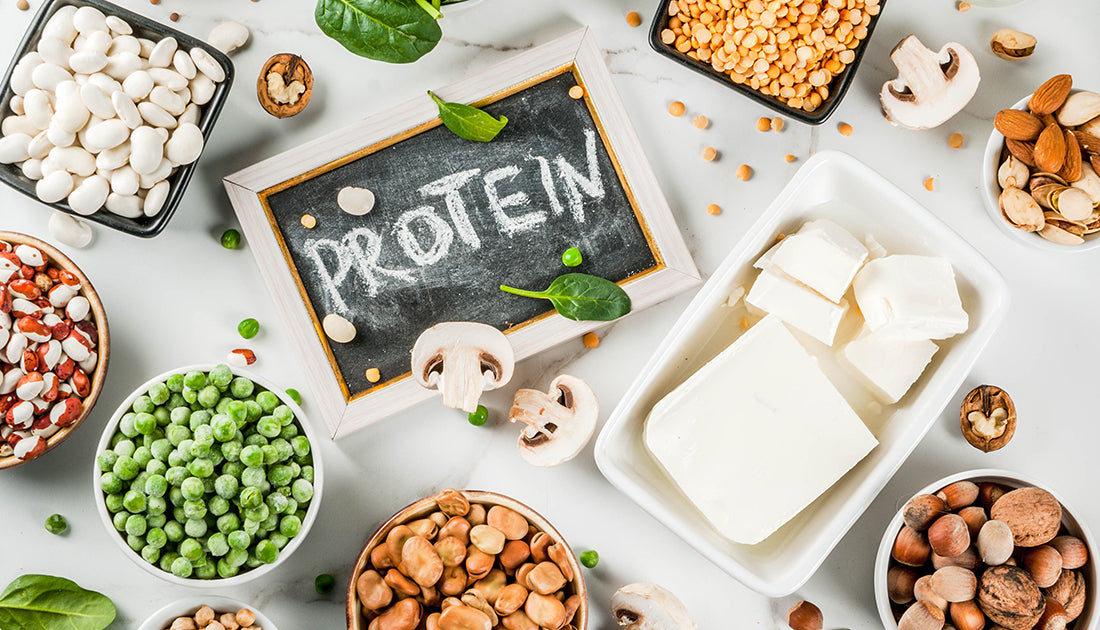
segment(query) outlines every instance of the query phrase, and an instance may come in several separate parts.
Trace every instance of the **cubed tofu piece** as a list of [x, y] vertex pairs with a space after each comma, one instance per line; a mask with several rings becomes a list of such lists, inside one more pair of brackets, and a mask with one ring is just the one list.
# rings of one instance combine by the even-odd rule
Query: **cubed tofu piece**
[[903, 340], [945, 339], [966, 331], [968, 327], [968, 316], [962, 305], [951, 264], [944, 258], [913, 255], [892, 255], [867, 262], [854, 280], [854, 293], [859, 308], [869, 328], [882, 336]]
[[932, 340], [907, 341], [886, 337], [864, 326], [857, 337], [842, 348], [841, 355], [864, 384], [882, 401], [889, 404], [897, 403], [909, 390], [923, 372], [939, 348]]
[[832, 221], [821, 219], [805, 223], [798, 232], [784, 239], [767, 254], [770, 264], [795, 280], [803, 284], [835, 303], [839, 303], [851, 284], [853, 279], [869, 256], [867, 247], [846, 230]]
[[775, 316], [794, 327], [830, 346], [834, 343], [838, 328], [848, 309], [848, 302], [842, 299], [840, 304], [836, 304], [781, 273], [764, 269], [758, 276], [745, 299], [747, 304]]

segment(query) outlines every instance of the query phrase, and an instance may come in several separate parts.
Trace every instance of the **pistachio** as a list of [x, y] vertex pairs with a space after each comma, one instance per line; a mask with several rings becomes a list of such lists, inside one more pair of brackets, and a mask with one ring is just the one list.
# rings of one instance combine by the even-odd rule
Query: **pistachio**
[[1052, 242], [1065, 245], [1079, 245], [1084, 243], [1083, 237], [1072, 233], [1057, 226], [1053, 225], [1045, 225], [1038, 233], [1040, 237]]
[[1094, 206], [1100, 206], [1100, 176], [1092, 165], [1088, 163], [1082, 163], [1082, 177], [1070, 185], [1076, 188], [1083, 190], [1089, 197]]
[[257, 81], [257, 96], [263, 109], [278, 119], [293, 116], [303, 111], [310, 101], [313, 87], [313, 76], [308, 64], [297, 55], [283, 53], [273, 56], [265, 63]]
[[1056, 112], [1056, 118], [1063, 127], [1075, 127], [1086, 123], [1100, 116], [1100, 94], [1087, 91], [1081, 91], [1068, 96], [1063, 104]]
[[993, 52], [999, 57], [1010, 60], [1028, 57], [1033, 53], [1037, 42], [1036, 38], [1032, 35], [1011, 29], [1002, 29], [993, 34], [990, 44]]
[[1089, 218], [1093, 212], [1092, 200], [1086, 192], [1080, 189], [1071, 187], [1063, 187], [1050, 195], [1051, 207], [1071, 221], [1083, 221]]
[[999, 198], [1000, 207], [1002, 214], [1010, 224], [1019, 229], [1026, 231], [1035, 232], [1041, 230], [1045, 224], [1042, 209], [1032, 197], [1018, 187], [1010, 186], [1003, 190]]
[[1002, 189], [1012, 186], [1021, 188], [1026, 185], [1030, 174], [1028, 167], [1021, 160], [1010, 154], [998, 169], [998, 182]]
[[971, 391], [964, 400], [960, 414], [960, 422], [963, 435], [971, 445], [985, 452], [995, 451], [1003, 447], [1012, 439], [1016, 424], [1016, 413], [1013, 401], [1004, 390], [995, 386], [983, 385]]

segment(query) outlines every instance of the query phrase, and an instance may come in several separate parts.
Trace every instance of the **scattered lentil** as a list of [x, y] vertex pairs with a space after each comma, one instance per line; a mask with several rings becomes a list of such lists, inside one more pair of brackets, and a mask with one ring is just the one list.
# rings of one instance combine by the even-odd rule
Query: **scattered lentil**
[[169, 15], [169, 19], [173, 22], [177, 22], [180, 18], [180, 14], [176, 12], [174, 12]]
[[796, 160], [796, 156], [792, 154], [788, 154], [784, 156], [785, 161], [788, 163], [794, 162]]
[[740, 326], [743, 330], [747, 331], [751, 326], [750, 319], [746, 316], [740, 320]]
[[627, 23], [632, 27], [636, 27], [640, 26], [642, 22], [642, 18], [639, 13], [632, 11], [626, 14], [626, 19]]
[[774, 131], [782, 131], [785, 125], [785, 121], [780, 117], [773, 117], [770, 122], [770, 128]]
[[378, 383], [381, 379], [380, 370], [375, 367], [370, 367], [365, 372], [365, 376], [368, 382], [373, 383]]
[[750, 179], [753, 173], [752, 168], [745, 164], [741, 164], [738, 168], [736, 172], [736, 176], [742, 181], [746, 181]]
[[702, 155], [703, 159], [707, 161], [714, 161], [717, 157], [717, 150], [712, 147], [707, 147], [703, 148]]
[[931, 193], [934, 189], [934, 178], [930, 177], [925, 179], [923, 184], [925, 189]]
[[853, 128], [850, 124], [846, 123], [840, 123], [837, 128], [839, 133], [844, 136], [851, 136], [854, 132]]
[[706, 116], [702, 115], [698, 115], [693, 119], [692, 123], [696, 128], [701, 129], [706, 129], [709, 125], [709, 121]]
[[956, 7], [957, 11], [961, 13], [969, 11], [972, 7], [970, 2], [963, 1], [958, 3]]
[[956, 148], [961, 148], [964, 142], [964, 136], [959, 133], [953, 133], [949, 138], [948, 142], [951, 147]]
[[669, 114], [675, 117], [680, 117], [685, 113], [686, 109], [685, 105], [679, 101], [674, 101], [669, 104], [668, 108]]
[[761, 132], [766, 132], [770, 130], [771, 126], [771, 121], [766, 117], [762, 117], [757, 120], [756, 126], [757, 130]]
[[17, 9], [21, 11], [25, 11], [29, 9], [29, 4], [27, 0], [17, 0], [16, 5]]
[[584, 97], [585, 91], [583, 87], [578, 85], [574, 85], [569, 89], [568, 94], [572, 99], [578, 100]]
[[302, 225], [308, 229], [311, 229], [315, 227], [317, 222], [315, 217], [309, 214], [304, 214], [300, 221]]
[[706, 209], [709, 215], [718, 215], [722, 212], [719, 206], [715, 204], [709, 204]]
[[582, 340], [584, 346], [590, 348], [596, 348], [600, 342], [600, 338], [596, 334], [592, 332], [588, 332], [583, 335]]

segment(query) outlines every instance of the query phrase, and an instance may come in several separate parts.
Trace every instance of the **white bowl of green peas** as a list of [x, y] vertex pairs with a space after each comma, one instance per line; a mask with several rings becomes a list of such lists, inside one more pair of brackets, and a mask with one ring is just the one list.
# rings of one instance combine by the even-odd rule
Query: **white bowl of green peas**
[[297, 549], [315, 521], [323, 490], [323, 473], [318, 438], [296, 402], [272, 384], [252, 374], [220, 363], [178, 368], [154, 377], [136, 390], [118, 408], [106, 426], [98, 446], [93, 478], [98, 512], [105, 527], [127, 557], [154, 576], [179, 585], [202, 587], [227, 587], [243, 584], [273, 570]]

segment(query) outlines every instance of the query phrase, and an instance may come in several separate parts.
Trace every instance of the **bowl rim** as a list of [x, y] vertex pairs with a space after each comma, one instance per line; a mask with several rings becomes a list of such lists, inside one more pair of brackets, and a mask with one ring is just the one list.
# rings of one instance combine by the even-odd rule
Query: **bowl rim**
[[[581, 602], [572, 625], [579, 630], [586, 630], [588, 621], [588, 593], [582, 567], [567, 540], [545, 517], [531, 507], [509, 496], [490, 491], [472, 490], [459, 490], [471, 504], [476, 503], [493, 506], [498, 505], [517, 511], [533, 525], [565, 546], [570, 564], [574, 572], [574, 578], [571, 582]], [[392, 528], [428, 514], [434, 511], [441, 491], [412, 502], [389, 517], [366, 541], [350, 574], [346, 599], [346, 617], [348, 630], [365, 630], [366, 625], [362, 624], [356, 582], [366, 566], [371, 551], [381, 543]]]
[[[1005, 137], [994, 127], [984, 150], [981, 172], [982, 184], [981, 188], [983, 200], [987, 213], [991, 220], [998, 225], [999, 229], [1013, 239], [1045, 251], [1064, 253], [1080, 253], [1100, 247], [1100, 232], [1085, 236], [1085, 242], [1076, 246], [1051, 242], [1035, 234], [1011, 227], [1001, 214], [1000, 210], [999, 199], [1002, 190], [997, 180], [997, 171], [1000, 165], [1000, 158]], [[1007, 108], [1024, 110], [1033, 93], [1030, 93]], [[1070, 94], [1084, 91], [1075, 87]]]
[[[161, 630], [169, 626], [172, 619], [185, 613], [175, 613], [171, 612], [182, 609], [197, 608], [207, 604], [212, 608], [233, 607], [238, 610], [246, 608], [254, 613], [257, 625], [261, 625], [266, 630], [278, 630], [273, 622], [256, 607], [236, 599], [219, 595], [191, 595], [166, 604], [151, 614], [138, 626], [137, 630]], [[160, 623], [159, 621], [170, 617], [167, 621]]]
[[0, 471], [17, 467], [28, 462], [38, 460], [70, 436], [90, 415], [104, 386], [110, 357], [110, 338], [108, 321], [102, 301], [87, 275], [67, 256], [54, 246], [38, 238], [18, 232], [0, 231], [0, 241], [15, 242], [34, 246], [48, 255], [50, 260], [74, 274], [81, 281], [82, 293], [89, 301], [97, 326], [98, 337], [96, 346], [98, 355], [95, 369], [91, 378], [91, 392], [84, 400], [82, 412], [72, 424], [61, 429], [47, 439], [46, 450], [39, 456], [30, 460], [22, 460], [14, 456], [0, 457]]
[[148, 573], [176, 585], [197, 588], [218, 588], [242, 585], [270, 572], [281, 564], [296, 551], [308, 535], [317, 518], [323, 492], [324, 480], [322, 457], [320, 453], [318, 435], [311, 427], [304, 411], [283, 391], [266, 379], [248, 371], [229, 366], [234, 375], [247, 378], [275, 394], [283, 404], [288, 405], [294, 412], [299, 424], [311, 444], [315, 479], [313, 483], [314, 494], [300, 531], [281, 551], [276, 562], [260, 566], [230, 578], [217, 578], [206, 580], [194, 578], [181, 578], [162, 570], [157, 566], [147, 562], [127, 545], [124, 539], [114, 527], [103, 497], [98, 455], [106, 449], [122, 417], [138, 397], [146, 393], [153, 384], [165, 381], [169, 376], [194, 370], [208, 372], [219, 363], [202, 363], [172, 369], [153, 377], [137, 388], [119, 405], [104, 428], [91, 463], [94, 494], [97, 512], [109, 536], [128, 558]]
[[[0, 83], [0, 120], [13, 113], [10, 106], [11, 98], [15, 94], [10, 82], [14, 70], [21, 59], [35, 48], [45, 24], [57, 11], [67, 5], [79, 7], [91, 6], [107, 14], [122, 18], [134, 28], [134, 35], [153, 34], [161, 38], [173, 37], [182, 45], [192, 48], [199, 47], [211, 55], [226, 73], [226, 79], [217, 85], [211, 100], [202, 106], [202, 116], [198, 124], [205, 142], [209, 142], [213, 128], [227, 100], [235, 75], [234, 67], [228, 56], [201, 39], [106, 0], [45, 0], [29, 24]], [[66, 202], [44, 203], [35, 195], [34, 182], [25, 177], [18, 165], [0, 165], [0, 181], [34, 201], [49, 208], [135, 236], [149, 238], [157, 235], [166, 227], [181, 202], [199, 159], [191, 164], [179, 167], [166, 181], [170, 181], [170, 191], [161, 212], [154, 217], [127, 218], [107, 211], [103, 208], [90, 215], [79, 215]]]
[[[1086, 607], [1074, 622], [1074, 630], [1088, 630], [1096, 625], [1098, 617], [1094, 594], [1099, 585], [1100, 573], [1097, 566], [1097, 560], [1093, 555], [1098, 549], [1096, 542], [1086, 524], [1074, 516], [1077, 512], [1059, 493], [1044, 482], [1028, 474], [993, 468], [978, 468], [958, 472], [939, 479], [914, 492], [910, 497], [937, 491], [947, 485], [958, 481], [969, 480], [977, 483], [988, 481], [1016, 487], [1037, 487], [1048, 492], [1058, 500], [1062, 507], [1062, 526], [1084, 541], [1090, 556], [1088, 563], [1078, 571], [1085, 573], [1086, 587], [1090, 595], [1086, 601]], [[886, 579], [893, 542], [903, 523], [904, 502], [902, 503], [886, 527], [876, 553], [873, 574], [876, 609], [885, 629], [896, 630], [897, 626], [886, 589]]]

